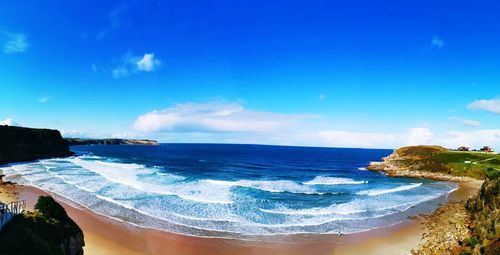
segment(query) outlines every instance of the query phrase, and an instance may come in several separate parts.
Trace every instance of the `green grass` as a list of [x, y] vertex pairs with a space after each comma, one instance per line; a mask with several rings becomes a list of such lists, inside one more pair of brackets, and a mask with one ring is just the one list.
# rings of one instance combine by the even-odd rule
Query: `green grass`
[[398, 149], [397, 153], [405, 158], [397, 160], [398, 164], [411, 170], [415, 170], [435, 172], [440, 172], [456, 176], [465, 176], [480, 179], [486, 179], [484, 178], [494, 179], [500, 177], [500, 154], [490, 154], [479, 152], [471, 152], [453, 151], [437, 146], [409, 146]]
[[477, 152], [468, 152], [446, 151], [445, 152], [441, 152], [433, 156], [433, 159], [441, 164], [454, 175], [461, 176], [467, 176], [475, 178], [483, 179], [486, 177], [496, 179], [500, 173], [500, 154], [489, 154]]

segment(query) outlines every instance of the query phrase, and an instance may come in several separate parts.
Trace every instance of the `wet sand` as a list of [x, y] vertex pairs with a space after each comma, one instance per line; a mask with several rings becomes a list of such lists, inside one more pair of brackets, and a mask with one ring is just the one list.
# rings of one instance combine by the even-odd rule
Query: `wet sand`
[[[411, 249], [417, 248], [421, 240], [422, 235], [426, 230], [421, 217], [417, 217], [409, 221], [392, 226], [359, 233], [340, 236], [334, 235], [320, 235], [304, 238], [295, 235], [293, 239], [302, 241], [290, 243], [242, 241], [217, 238], [202, 238], [185, 236], [151, 229], [146, 229], [99, 215], [87, 209], [75, 205], [55, 195], [56, 200], [62, 204], [72, 219], [80, 226], [84, 233], [86, 245], [84, 249], [86, 254], [173, 254], [180, 255], [241, 254], [278, 255], [313, 254], [317, 255], [382, 254], [410, 254]], [[28, 209], [32, 210], [38, 196], [48, 194], [42, 190], [26, 186], [0, 185], [0, 194], [27, 201]], [[481, 182], [477, 182], [463, 182], [458, 190], [449, 195], [449, 201], [464, 201], [478, 190]]]

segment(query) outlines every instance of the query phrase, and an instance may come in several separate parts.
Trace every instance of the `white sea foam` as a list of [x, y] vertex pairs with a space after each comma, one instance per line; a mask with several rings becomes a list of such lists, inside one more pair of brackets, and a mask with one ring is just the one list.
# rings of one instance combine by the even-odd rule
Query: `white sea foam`
[[357, 192], [356, 194], [361, 195], [375, 196], [389, 193], [398, 192], [408, 190], [415, 188], [416, 188], [422, 185], [422, 183], [414, 183], [416, 184], [403, 185], [395, 188], [385, 189], [374, 189]]
[[366, 210], [358, 210], [354, 209], [347, 211], [336, 210], [339, 209], [335, 206], [331, 206], [331, 207], [320, 208], [298, 209], [289, 209], [285, 208], [277, 209], [258, 209], [261, 211], [268, 213], [276, 214], [291, 215], [308, 215], [312, 216], [325, 215], [330, 215], [334, 214], [345, 215], [359, 213], [366, 212]]
[[352, 219], [375, 218], [404, 211], [416, 205], [429, 200], [435, 199], [443, 194], [438, 192], [434, 192], [430, 194], [408, 197], [394, 196], [389, 199], [383, 197], [375, 198], [360, 198], [345, 203], [335, 204], [330, 206], [302, 209], [293, 209], [285, 207], [280, 207], [272, 209], [258, 209], [261, 211], [273, 214], [299, 216], [320, 216], [327, 215], [330, 217], [337, 219], [346, 218], [345, 215]]
[[359, 181], [348, 178], [335, 177], [321, 176], [317, 176], [312, 180], [305, 182], [303, 182], [303, 184], [308, 185], [351, 185], [362, 184], [369, 183], [366, 181]]
[[181, 198], [198, 202], [228, 204], [232, 203], [229, 189], [221, 190], [215, 185], [203, 185], [206, 183], [200, 181], [188, 182], [179, 182], [186, 178], [176, 175], [163, 173], [157, 183], [147, 182], [142, 180], [141, 176], [155, 175], [155, 171], [142, 165], [136, 164], [129, 164], [110, 162], [83, 160], [78, 158], [68, 159], [73, 163], [100, 175], [112, 182], [122, 184], [144, 192], [156, 193], [166, 195], [173, 195], [181, 197]]
[[[354, 200], [320, 207], [304, 196], [306, 203], [296, 203], [283, 200], [279, 202], [260, 197], [252, 197], [258, 193], [248, 190], [236, 189], [242, 187], [276, 193], [288, 192], [317, 195], [336, 192], [338, 187], [326, 185], [355, 184], [362, 184], [367, 182], [347, 178], [320, 176], [303, 183], [286, 180], [240, 180], [232, 181], [201, 179], [187, 179], [182, 176], [161, 172], [162, 169], [136, 164], [126, 164], [99, 157], [78, 157], [66, 159], [49, 160], [13, 166], [4, 171], [8, 178], [17, 176], [21, 173], [33, 185], [66, 197], [70, 200], [110, 217], [144, 226], [196, 236], [216, 236], [221, 235], [231, 238], [237, 238], [241, 235], [266, 235], [308, 233], [329, 233], [341, 228], [344, 233], [361, 231], [379, 226], [375, 218], [404, 211], [415, 205], [442, 195], [447, 188], [443, 189], [441, 184], [435, 182], [435, 188], [425, 184], [426, 192], [404, 196], [396, 192], [420, 186], [421, 183], [402, 186], [390, 189], [374, 189], [357, 192], [367, 196], [354, 196]], [[329, 197], [317, 197], [318, 200], [327, 201]], [[286, 194], [273, 194], [273, 197], [282, 196], [290, 196]], [[273, 209], [258, 209], [262, 206]], [[360, 186], [354, 186], [358, 191]], [[325, 185], [316, 187], [312, 185]], [[297, 207], [304, 209], [293, 209]]]
[[222, 186], [235, 187], [245, 187], [250, 188], [257, 189], [270, 192], [286, 192], [308, 194], [318, 194], [315, 189], [310, 187], [304, 186], [295, 182], [287, 180], [244, 180], [232, 181], [210, 180], [205, 180], [210, 183]]
[[365, 167], [359, 167], [358, 170], [366, 171], [368, 169]]

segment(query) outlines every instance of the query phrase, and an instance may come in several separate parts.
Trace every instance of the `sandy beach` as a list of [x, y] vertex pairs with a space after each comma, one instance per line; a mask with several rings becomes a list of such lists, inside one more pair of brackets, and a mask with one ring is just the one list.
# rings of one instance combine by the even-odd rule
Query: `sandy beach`
[[[313, 238], [309, 237], [304, 241], [289, 243], [263, 242], [242, 241], [216, 238], [202, 238], [185, 236], [151, 229], [145, 229], [99, 215], [89, 210], [73, 204], [55, 195], [56, 200], [62, 204], [70, 216], [83, 230], [86, 244], [84, 249], [86, 254], [190, 254], [270, 254], [274, 255], [287, 254], [336, 254], [340, 255], [357, 254], [410, 254], [411, 249], [416, 249], [421, 242], [422, 236], [426, 231], [425, 217], [431, 216], [416, 217], [406, 222], [387, 227], [359, 233], [341, 236], [333, 235], [318, 235]], [[48, 194], [37, 188], [25, 186], [1, 184], [0, 188], [2, 201], [12, 201], [18, 199], [27, 201], [28, 209], [32, 210], [38, 196]], [[448, 202], [464, 201], [477, 191], [481, 185], [480, 181], [460, 182], [460, 188], [450, 194]], [[300, 235], [293, 238], [300, 239]]]

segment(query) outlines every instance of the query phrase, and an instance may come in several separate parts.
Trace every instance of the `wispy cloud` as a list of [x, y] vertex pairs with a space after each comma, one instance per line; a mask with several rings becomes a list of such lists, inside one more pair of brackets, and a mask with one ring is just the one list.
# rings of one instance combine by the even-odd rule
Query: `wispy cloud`
[[315, 140], [323, 139], [325, 144], [331, 146], [354, 147], [383, 148], [394, 148], [395, 146], [410, 145], [417, 145], [428, 144], [435, 134], [428, 128], [417, 127], [408, 129], [408, 131], [400, 133], [380, 133], [358, 132], [335, 130], [322, 131]]
[[14, 33], [5, 31], [0, 34], [2, 38], [2, 49], [5, 54], [8, 54], [19, 53], [23, 52], [30, 46], [27, 40], [27, 36], [25, 34], [21, 33]]
[[222, 101], [213, 101], [206, 103], [190, 103], [178, 104], [172, 107], [159, 111], [153, 111], [140, 116], [136, 120], [134, 124], [135, 130], [143, 132], [174, 131], [172, 132], [274, 132], [291, 125], [295, 122], [300, 120], [313, 118], [316, 116], [310, 115], [304, 115], [282, 114], [267, 112], [252, 111], [244, 108], [241, 104]]
[[325, 94], [321, 94], [319, 97], [319, 101], [320, 100], [322, 101], [326, 99], [326, 95]]
[[0, 125], [15, 126], [20, 126], [20, 124], [16, 122], [11, 118], [7, 118], [3, 120], [0, 120]]
[[453, 120], [462, 124], [469, 127], [479, 127], [481, 123], [480, 122], [475, 120], [469, 119], [458, 117], [452, 117], [451, 120]]
[[125, 67], [121, 66], [122, 67], [116, 67], [116, 68], [112, 70], [112, 74], [115, 79], [117, 79], [128, 76], [128, 72], [129, 73]]
[[151, 72], [157, 69], [161, 65], [161, 61], [156, 58], [154, 53], [145, 53], [142, 57], [138, 56], [134, 56], [130, 53], [125, 55], [122, 59], [122, 63], [118, 66], [112, 69], [112, 74], [114, 78], [120, 78], [128, 76], [130, 74], [141, 72]]
[[49, 101], [51, 99], [47, 97], [41, 97], [36, 101], [40, 103], [45, 103]]
[[128, 25], [128, 23], [123, 16], [127, 13], [128, 8], [127, 4], [123, 2], [119, 4], [108, 13], [108, 21], [105, 27], [97, 34], [96, 39], [100, 40], [105, 38], [117, 30]]
[[479, 130], [467, 132], [459, 131], [448, 131], [441, 137], [436, 140], [436, 143], [450, 148], [455, 148], [459, 146], [467, 146], [473, 148], [479, 148], [486, 145], [491, 146], [498, 150], [500, 147], [500, 129], [485, 129], [483, 130]]
[[497, 114], [500, 114], [500, 98], [497, 98], [493, 99], [483, 99], [474, 101], [468, 104], [467, 107], [468, 109], [485, 111]]
[[[462, 145], [473, 147], [488, 145], [495, 147], [500, 147], [500, 130], [478, 130], [470, 132], [452, 131], [436, 132], [426, 127], [413, 127], [397, 132], [378, 133], [374, 132], [361, 132], [350, 130], [335, 129], [335, 123], [326, 124], [321, 116], [313, 114], [298, 114], [257, 111], [247, 108], [237, 102], [231, 102], [222, 100], [203, 103], [183, 103], [161, 110], [157, 110], [146, 113], [137, 117], [133, 125], [133, 129], [140, 134], [163, 141], [190, 142], [250, 143], [267, 144], [342, 147], [379, 148], [395, 148], [407, 145], [436, 144], [453, 148]], [[474, 121], [465, 122], [470, 125], [475, 125]]]
[[435, 36], [434, 34], [431, 40], [431, 44], [434, 48], [435, 47], [439, 49], [442, 49], [445, 45], [445, 43], [439, 35], [435, 34]]

